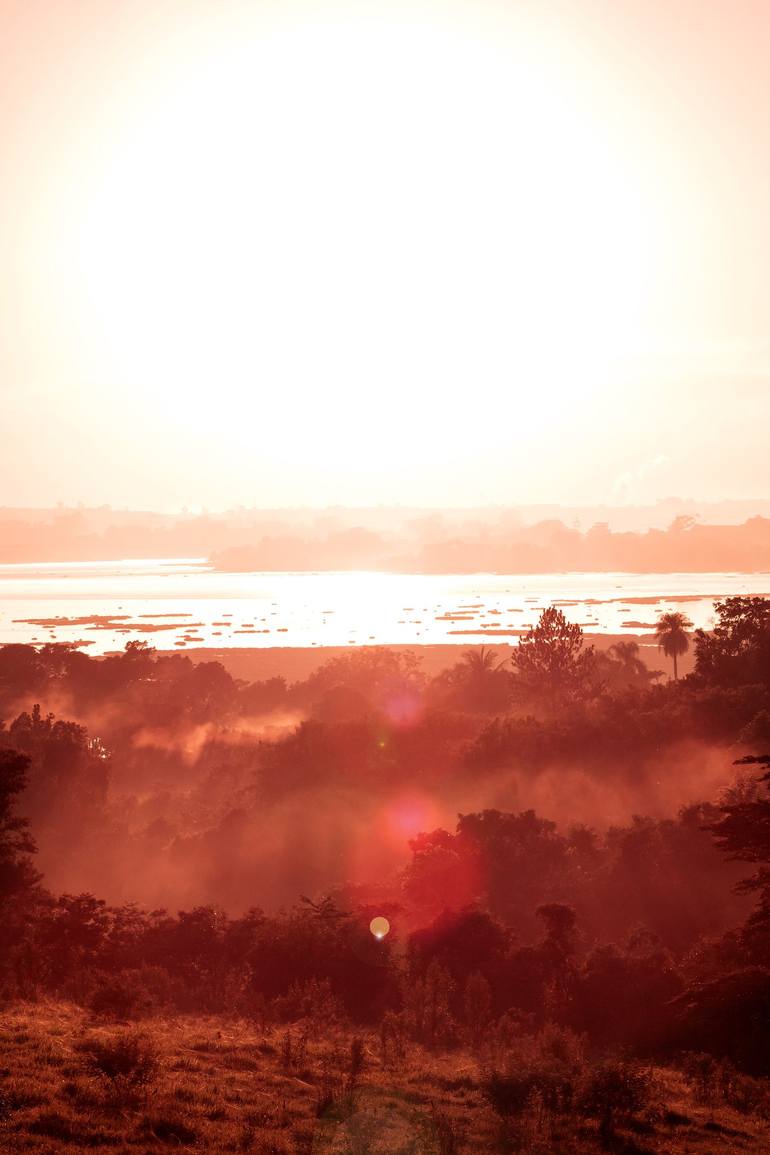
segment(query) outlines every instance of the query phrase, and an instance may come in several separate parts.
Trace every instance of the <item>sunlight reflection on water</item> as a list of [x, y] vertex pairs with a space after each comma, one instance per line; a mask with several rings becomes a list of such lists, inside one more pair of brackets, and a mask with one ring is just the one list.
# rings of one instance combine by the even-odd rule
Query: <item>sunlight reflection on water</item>
[[214, 571], [200, 558], [90, 563], [54, 563], [0, 566], [0, 642], [85, 641], [91, 654], [122, 649], [128, 640], [145, 640], [159, 648], [309, 646], [452, 643], [465, 644], [489, 640], [513, 643], [547, 604], [560, 603], [567, 617], [595, 633], [650, 633], [660, 612], [676, 608], [685, 611], [697, 627], [711, 624], [714, 597], [765, 592], [770, 588], [770, 574], [645, 574], [421, 575], [373, 573], [226, 573]]

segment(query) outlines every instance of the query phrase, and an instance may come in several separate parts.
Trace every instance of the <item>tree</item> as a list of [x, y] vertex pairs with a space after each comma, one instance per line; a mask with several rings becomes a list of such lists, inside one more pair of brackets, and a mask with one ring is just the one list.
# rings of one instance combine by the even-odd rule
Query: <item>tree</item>
[[24, 711], [10, 725], [7, 736], [19, 752], [28, 756], [33, 771], [27, 801], [27, 811], [39, 833], [42, 821], [61, 828], [63, 812], [77, 813], [100, 810], [106, 798], [109, 774], [109, 757], [98, 739], [89, 739], [86, 728], [75, 723], [56, 719], [52, 713], [44, 715], [37, 703], [30, 712]]
[[632, 689], [645, 689], [663, 673], [659, 670], [650, 671], [641, 656], [639, 645], [632, 640], [621, 640], [608, 647], [606, 651], [598, 651], [595, 656], [597, 680], [601, 682], [603, 690], [611, 692]]
[[742, 783], [728, 793], [719, 811], [720, 817], [708, 826], [720, 850], [727, 854], [730, 859], [752, 863], [758, 868], [754, 874], [738, 883], [736, 891], [759, 894], [759, 903], [739, 932], [739, 943], [744, 960], [750, 965], [770, 966], [770, 754], [748, 756], [738, 760], [737, 765], [758, 765], [766, 771], [757, 779]]
[[30, 759], [16, 750], [0, 750], [0, 909], [9, 901], [24, 895], [35, 887], [40, 877], [32, 864], [30, 855], [36, 852], [36, 845], [29, 831], [29, 822], [15, 813], [17, 796], [26, 788]]
[[675, 1015], [673, 1040], [677, 1048], [685, 1051], [708, 1052], [720, 1058], [727, 1058], [742, 1070], [754, 1076], [767, 1077], [770, 1072], [770, 1032], [766, 1029], [770, 1016], [770, 970], [760, 966], [746, 966], [720, 974], [689, 987], [672, 1001], [671, 1007]]
[[[710, 826], [720, 850], [728, 854], [730, 858], [755, 863], [770, 863], [770, 793], [758, 789], [749, 791], [741, 790], [733, 791], [720, 809], [721, 817]], [[770, 783], [770, 754], [756, 756], [750, 755], [737, 761], [735, 765], [757, 765], [766, 768], [766, 772], [759, 777], [757, 785], [765, 782]]]
[[503, 965], [509, 937], [502, 924], [498, 922], [486, 911], [470, 905], [459, 911], [445, 910], [429, 925], [413, 932], [408, 939], [408, 955], [412, 968], [421, 974], [432, 960], [437, 960], [449, 973], [457, 985], [456, 992], [459, 999], [469, 977], [475, 972], [480, 972], [486, 979], [494, 981], [498, 979]]
[[28, 694], [36, 692], [44, 686], [46, 678], [45, 668], [34, 646], [17, 644], [0, 646], [0, 714], [4, 714], [11, 703], [16, 702]]
[[758, 893], [760, 902], [741, 930], [740, 939], [743, 952], [749, 962], [770, 966], [770, 790], [764, 786], [770, 787], [770, 754], [743, 757], [736, 764], [761, 766], [766, 771], [757, 780], [743, 784], [729, 793], [720, 810], [720, 817], [709, 826], [719, 848], [732, 859], [751, 863], [759, 867], [753, 875], [739, 883], [736, 889], [744, 893]]
[[29, 935], [31, 909], [42, 896], [39, 886], [40, 876], [33, 866], [30, 856], [37, 850], [26, 820], [16, 814], [16, 799], [26, 786], [29, 759], [15, 750], [0, 750], [0, 990], [18, 990], [24, 985], [25, 969], [22, 957]]
[[661, 615], [656, 628], [656, 636], [658, 643], [658, 648], [662, 650], [666, 656], [673, 658], [674, 680], [678, 680], [677, 658], [689, 650], [689, 640], [686, 630], [692, 627], [692, 622], [682, 612], [669, 612]]
[[501, 660], [493, 649], [483, 646], [464, 651], [459, 661], [436, 677], [431, 686], [434, 698], [440, 703], [462, 709], [485, 711], [495, 711], [504, 709], [510, 697], [511, 674], [503, 668], [507, 663], [507, 657]]
[[737, 596], [715, 601], [717, 623], [712, 631], [697, 630], [695, 634], [695, 649], [696, 653], [695, 676], [700, 682], [714, 686], [767, 685], [770, 680], [770, 598]]
[[552, 606], [543, 610], [538, 621], [519, 642], [511, 658], [519, 683], [529, 694], [545, 697], [552, 710], [581, 695], [589, 688], [594, 666], [594, 647], [584, 648], [584, 636], [580, 625], [568, 621], [561, 610]]
[[502, 663], [496, 657], [493, 650], [482, 645], [479, 649], [466, 650], [462, 655], [461, 662], [468, 674], [469, 679], [484, 681], [501, 667]]

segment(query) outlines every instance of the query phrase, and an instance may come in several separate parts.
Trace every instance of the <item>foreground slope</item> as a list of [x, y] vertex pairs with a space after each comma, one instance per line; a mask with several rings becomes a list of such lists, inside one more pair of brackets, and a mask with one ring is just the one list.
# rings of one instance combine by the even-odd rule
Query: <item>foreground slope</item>
[[144, 1022], [141, 1029], [158, 1061], [132, 1082], [111, 1070], [98, 1046], [137, 1037], [130, 1027], [98, 1022], [70, 1003], [19, 1005], [4, 1012], [0, 1027], [0, 1148], [5, 1152], [163, 1152], [173, 1148], [286, 1155], [317, 1152], [447, 1155], [479, 1151], [511, 1151], [585, 1153], [612, 1150], [634, 1155], [645, 1153], [707, 1155], [722, 1152], [764, 1153], [770, 1150], [770, 1123], [765, 1119], [697, 1098], [679, 1071], [659, 1068], [653, 1074], [659, 1098], [655, 1112], [603, 1136], [598, 1122], [552, 1115], [536, 1104], [512, 1133], [484, 1095], [484, 1061], [464, 1051], [437, 1056], [413, 1045], [396, 1058], [374, 1033], [357, 1039], [336, 1026], [314, 1031], [306, 1025], [262, 1029], [241, 1020], [184, 1016]]

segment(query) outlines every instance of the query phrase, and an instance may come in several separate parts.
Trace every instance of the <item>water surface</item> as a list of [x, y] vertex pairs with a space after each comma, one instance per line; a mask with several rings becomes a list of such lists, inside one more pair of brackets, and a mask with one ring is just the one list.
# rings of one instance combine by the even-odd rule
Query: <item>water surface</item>
[[660, 613], [673, 609], [687, 613], [696, 626], [708, 627], [713, 619], [713, 598], [736, 594], [762, 594], [770, 590], [770, 575], [734, 573], [659, 574], [581, 573], [527, 575], [423, 575], [368, 573], [220, 573], [198, 558], [0, 566], [0, 642], [76, 642], [99, 654], [120, 649], [131, 639], [144, 640], [160, 648], [312, 646], [377, 644], [471, 643], [487, 639], [513, 642], [537, 617], [544, 606], [556, 603], [589, 633], [650, 634]]

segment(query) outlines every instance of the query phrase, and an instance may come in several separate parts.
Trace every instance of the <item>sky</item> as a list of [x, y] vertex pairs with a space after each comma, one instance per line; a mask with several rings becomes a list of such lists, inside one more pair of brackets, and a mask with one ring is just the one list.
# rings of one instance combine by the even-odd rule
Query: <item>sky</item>
[[768, 0], [191, 0], [0, 0], [0, 394], [3, 434], [0, 505], [99, 504], [148, 508], [387, 504], [452, 506], [541, 502], [646, 502], [672, 495], [710, 499], [768, 496], [766, 432], [770, 421], [770, 69]]

